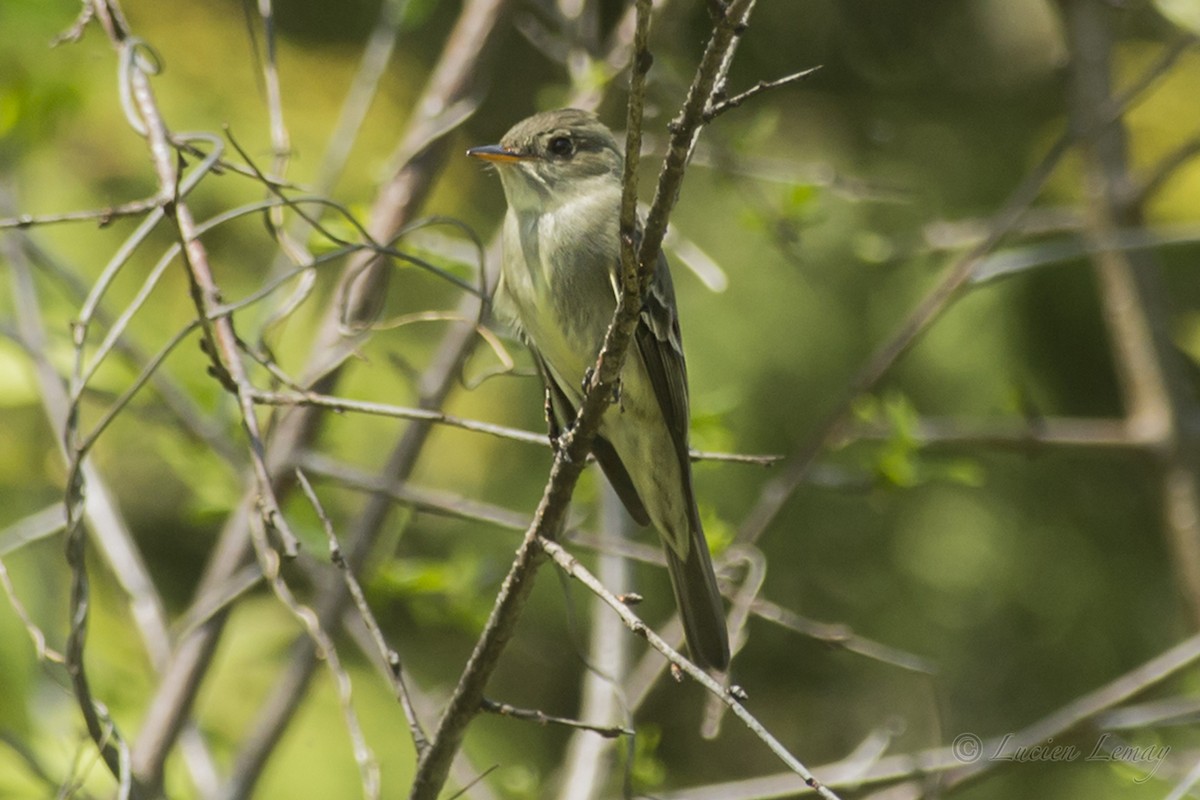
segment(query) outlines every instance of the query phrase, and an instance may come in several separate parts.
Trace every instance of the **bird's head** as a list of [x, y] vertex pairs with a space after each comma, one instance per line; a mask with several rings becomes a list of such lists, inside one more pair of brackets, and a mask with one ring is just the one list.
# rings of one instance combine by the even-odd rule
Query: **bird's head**
[[516, 124], [502, 138], [499, 144], [471, 148], [466, 154], [495, 165], [502, 181], [508, 202], [514, 209], [545, 211], [567, 202], [582, 194], [593, 194], [598, 191], [619, 191], [622, 177], [623, 157], [612, 133], [594, 114], [576, 109], [561, 109], [537, 114]]

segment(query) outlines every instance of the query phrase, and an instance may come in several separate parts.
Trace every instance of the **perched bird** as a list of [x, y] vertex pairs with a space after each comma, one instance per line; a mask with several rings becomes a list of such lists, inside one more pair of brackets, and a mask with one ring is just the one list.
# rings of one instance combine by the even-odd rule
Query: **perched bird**
[[[472, 148], [467, 154], [495, 165], [509, 206], [504, 222], [502, 271], [495, 302], [498, 315], [513, 325], [531, 349], [545, 383], [551, 431], [572, 423], [583, 396], [585, 376], [594, 363], [617, 304], [619, 260], [619, 211], [622, 188], [623, 156], [611, 131], [592, 114], [569, 108], [535, 115], [511, 127], [498, 144]], [[692, 658], [704, 666], [725, 670], [730, 657], [723, 607], [695, 501], [689, 455], [689, 407], [687, 377], [673, 287], [665, 258], [659, 257], [621, 377], [618, 401], [604, 413], [593, 447], [595, 457], [632, 517], [641, 525], [653, 524], [663, 540], [668, 568]]]

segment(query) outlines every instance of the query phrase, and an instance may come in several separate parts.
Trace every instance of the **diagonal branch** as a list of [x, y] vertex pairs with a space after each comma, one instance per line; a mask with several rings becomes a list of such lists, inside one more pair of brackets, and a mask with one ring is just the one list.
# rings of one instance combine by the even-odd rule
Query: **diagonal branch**
[[804, 785], [828, 800], [836, 800], [837, 796], [813, 776], [811, 772], [782, 745], [742, 704], [744, 696], [737, 687], [726, 688], [671, 647], [630, 610], [627, 605], [609, 591], [577, 560], [557, 542], [542, 539], [540, 546], [568, 575], [580, 581], [614, 610], [634, 633], [643, 637], [676, 668], [685, 673], [723, 703], [803, 781]]

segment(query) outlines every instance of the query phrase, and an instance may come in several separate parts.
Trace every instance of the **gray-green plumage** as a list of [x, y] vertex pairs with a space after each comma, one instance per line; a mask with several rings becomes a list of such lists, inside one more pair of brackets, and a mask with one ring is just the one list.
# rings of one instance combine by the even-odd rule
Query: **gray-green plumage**
[[[611, 132], [591, 113], [566, 109], [535, 115], [515, 125], [497, 145], [471, 149], [468, 153], [496, 164], [509, 206], [504, 224], [502, 273], [496, 299], [497, 312], [515, 326], [533, 351], [547, 387], [552, 414], [559, 425], [571, 424], [581, 399], [584, 374], [594, 363], [617, 302], [618, 236], [623, 157]], [[665, 258], [659, 258], [644, 304], [634, 342], [623, 369], [619, 402], [605, 413], [594, 448], [595, 456], [635, 521], [655, 526], [664, 541], [669, 571], [693, 659], [720, 670], [728, 666], [729, 648], [723, 609], [693, 493], [688, 444], [689, 417], [687, 379], [673, 289]]]

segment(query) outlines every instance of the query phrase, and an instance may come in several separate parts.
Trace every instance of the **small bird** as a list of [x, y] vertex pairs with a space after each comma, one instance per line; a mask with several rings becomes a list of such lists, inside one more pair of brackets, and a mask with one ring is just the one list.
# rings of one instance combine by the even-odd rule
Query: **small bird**
[[[466, 154], [493, 164], [499, 173], [508, 206], [503, 228], [502, 272], [495, 298], [496, 313], [514, 327], [532, 351], [546, 387], [548, 417], [553, 435], [572, 422], [583, 397], [585, 377], [596, 360], [618, 298], [619, 217], [624, 159], [613, 133], [592, 114], [574, 108], [539, 113], [511, 127], [498, 144], [472, 148]], [[689, 454], [689, 409], [687, 376], [673, 287], [665, 258], [660, 255], [647, 292], [635, 336], [622, 371], [617, 402], [606, 411], [593, 446], [594, 455], [632, 517], [641, 525], [653, 524], [663, 540], [668, 568], [690, 651], [699, 665], [726, 670], [730, 655], [724, 612], [694, 495]]]

